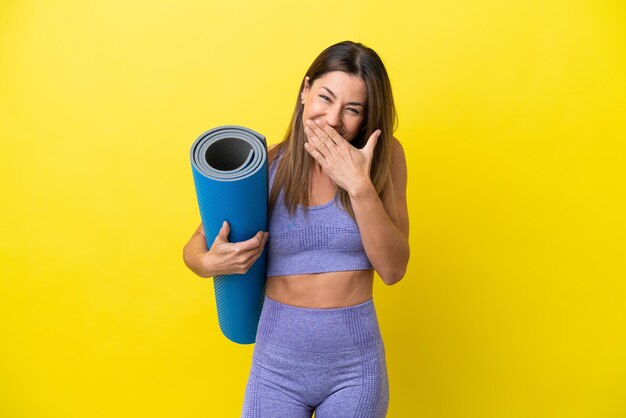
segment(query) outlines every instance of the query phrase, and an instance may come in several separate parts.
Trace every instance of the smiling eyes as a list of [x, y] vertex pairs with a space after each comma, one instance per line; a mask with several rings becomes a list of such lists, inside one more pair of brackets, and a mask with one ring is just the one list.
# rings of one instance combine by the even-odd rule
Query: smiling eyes
[[[360, 113], [357, 109], [350, 107], [346, 108], [350, 111], [355, 115], [359, 115]], [[330, 99], [328, 96], [321, 94], [319, 94], [319, 97], [326, 101], [330, 103]]]

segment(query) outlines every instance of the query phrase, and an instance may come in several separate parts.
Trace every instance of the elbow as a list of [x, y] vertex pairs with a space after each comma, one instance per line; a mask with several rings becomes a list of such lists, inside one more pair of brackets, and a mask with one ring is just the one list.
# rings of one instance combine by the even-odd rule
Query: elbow
[[188, 269], [192, 270], [192, 265], [187, 245], [185, 245], [184, 249], [183, 247], [182, 257], [183, 261], [187, 268], [190, 268]]
[[392, 267], [385, 270], [379, 271], [379, 274], [384, 283], [389, 286], [393, 285], [399, 282], [405, 276], [407, 269], [408, 259], [406, 263], [402, 263], [397, 266]]
[[185, 265], [189, 268], [189, 266], [187, 256], [187, 247], [186, 244], [183, 248], [182, 254], [182, 258]]
[[186, 265], [186, 267], [198, 276], [202, 278], [208, 278], [212, 276], [203, 265], [200, 260], [196, 260], [195, 258], [187, 248], [187, 246], [184, 247], [182, 256], [184, 264]]
[[407, 270], [410, 253], [407, 247], [407, 253], [403, 260], [395, 265], [389, 267], [385, 269], [378, 271], [379, 275], [385, 284], [389, 286], [393, 285], [399, 282], [405, 275]]
[[406, 268], [402, 269], [403, 270], [398, 269], [394, 269], [389, 271], [383, 272], [379, 272], [379, 274], [384, 283], [389, 286], [393, 285], [397, 283], [404, 277], [406, 272]]

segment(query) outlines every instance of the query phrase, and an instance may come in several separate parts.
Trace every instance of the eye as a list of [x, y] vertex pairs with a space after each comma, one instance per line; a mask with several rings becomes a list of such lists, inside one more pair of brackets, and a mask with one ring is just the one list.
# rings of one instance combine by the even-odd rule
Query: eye
[[355, 115], [359, 115], [360, 113], [357, 109], [353, 108], [346, 108]]
[[324, 95], [321, 95], [320, 93], [319, 97], [320, 97], [326, 101], [330, 101], [329, 97]]

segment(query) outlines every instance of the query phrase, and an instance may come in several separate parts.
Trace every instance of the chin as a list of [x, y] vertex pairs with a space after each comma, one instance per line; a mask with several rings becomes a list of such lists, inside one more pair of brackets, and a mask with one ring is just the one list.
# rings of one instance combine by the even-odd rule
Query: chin
[[349, 136], [351, 135], [344, 136], [344, 139], [349, 142], [352, 142], [360, 135], [356, 134], [354, 135]]

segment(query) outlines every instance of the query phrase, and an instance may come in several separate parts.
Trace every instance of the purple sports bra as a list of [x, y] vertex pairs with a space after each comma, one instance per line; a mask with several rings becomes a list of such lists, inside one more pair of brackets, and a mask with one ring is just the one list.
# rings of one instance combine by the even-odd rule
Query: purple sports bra
[[[364, 250], [357, 224], [343, 208], [338, 196], [323, 205], [308, 207], [308, 217], [305, 218], [302, 206], [298, 206], [295, 216], [291, 217], [284, 203], [284, 193], [282, 189], [270, 216], [268, 227], [269, 236], [268, 243], [267, 276], [277, 276], [355, 270], [370, 270], [372, 266]], [[269, 171], [270, 187], [272, 187], [277, 166], [282, 154], [272, 164]]]

